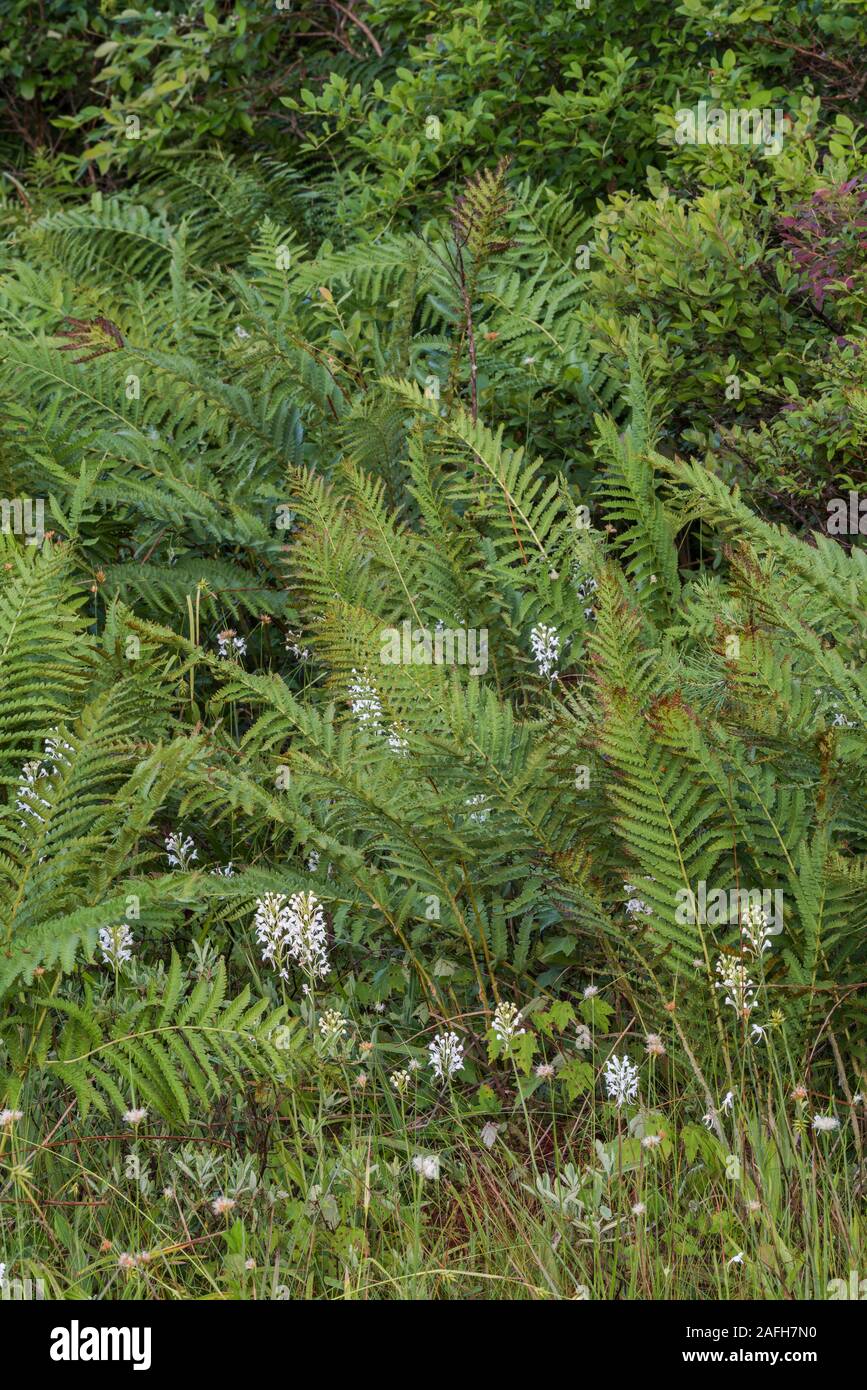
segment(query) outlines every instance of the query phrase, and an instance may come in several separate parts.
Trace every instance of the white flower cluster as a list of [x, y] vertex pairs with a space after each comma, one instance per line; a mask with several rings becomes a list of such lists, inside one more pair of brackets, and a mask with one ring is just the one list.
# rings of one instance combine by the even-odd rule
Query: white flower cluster
[[182, 838], [182, 832], [178, 831], [169, 834], [164, 840], [169, 867], [177, 867], [183, 870], [187, 869], [193, 860], [198, 857], [194, 841], [190, 837]]
[[132, 947], [134, 943], [132, 931], [128, 924], [123, 923], [111, 927], [107, 926], [100, 928], [98, 936], [99, 946], [102, 951], [104, 963], [111, 966], [115, 969], [119, 969], [122, 964], [132, 959]]
[[287, 938], [290, 954], [305, 973], [322, 978], [328, 974], [330, 969], [327, 957], [327, 946], [323, 907], [311, 892], [294, 894], [288, 905], [288, 931]]
[[436, 1077], [445, 1082], [462, 1069], [464, 1062], [464, 1048], [457, 1034], [451, 1031], [441, 1034], [437, 1034], [428, 1046], [431, 1066]]
[[734, 1092], [730, 1090], [726, 1092], [721, 1104], [718, 1112], [713, 1106], [702, 1118], [702, 1123], [709, 1129], [713, 1127], [717, 1122], [719, 1114], [723, 1114], [734, 1111]]
[[[24, 764], [18, 789], [16, 805], [16, 809], [40, 825], [45, 821], [44, 810], [50, 808], [50, 802], [40, 795], [37, 788], [40, 781], [48, 779], [49, 773], [39, 760], [31, 760]], [[25, 820], [20, 822], [23, 828], [28, 828], [29, 822]]]
[[838, 711], [832, 716], [831, 723], [833, 727], [855, 728], [858, 727], [857, 721], [851, 720], [841, 711]]
[[759, 958], [767, 951], [772, 950], [770, 938], [772, 934], [765, 914], [761, 908], [750, 906], [744, 913], [742, 919], [741, 934], [744, 941], [744, 949], [749, 950], [751, 954]]
[[393, 751], [402, 752], [409, 746], [402, 734], [400, 726], [392, 725], [387, 731], [383, 726], [383, 712], [380, 696], [366, 673], [359, 674], [353, 667], [352, 674], [353, 680], [349, 688], [350, 705], [353, 714], [360, 725], [367, 728], [378, 737], [386, 736], [390, 747]]
[[[591, 575], [584, 580], [576, 585], [576, 592], [579, 598], [586, 601], [598, 588], [598, 582]], [[584, 611], [584, 617], [588, 620], [595, 617], [595, 608], [589, 605]]]
[[503, 1043], [508, 1044], [513, 1038], [525, 1033], [526, 1029], [517, 1026], [521, 1020], [521, 1013], [513, 1003], [500, 1003], [494, 1014], [492, 1028], [498, 1039]]
[[422, 1178], [428, 1181], [435, 1181], [439, 1179], [440, 1173], [440, 1158], [435, 1155], [415, 1155], [412, 1160], [412, 1167]]
[[382, 705], [378, 694], [366, 674], [359, 675], [354, 668], [351, 673], [354, 679], [349, 688], [349, 694], [352, 712], [361, 726], [370, 726], [373, 732], [381, 734]]
[[625, 908], [627, 915], [631, 916], [642, 915], [652, 915], [653, 909], [647, 902], [637, 895], [637, 889], [636, 885], [629, 883], [624, 883], [623, 887], [625, 892], [631, 895], [627, 900], [625, 904]]
[[638, 1070], [625, 1053], [622, 1059], [613, 1055], [607, 1060], [604, 1079], [608, 1096], [620, 1109], [624, 1103], [633, 1101], [637, 1095], [638, 1085]]
[[282, 979], [288, 979], [288, 967], [290, 958], [309, 976], [322, 978], [329, 973], [325, 925], [323, 908], [314, 895], [310, 892], [294, 894], [287, 904], [286, 895], [269, 893], [257, 901], [254, 924], [258, 941], [262, 947], [262, 960], [273, 967]]
[[50, 809], [50, 803], [37, 790], [39, 783], [48, 780], [70, 763], [69, 754], [74, 752], [73, 746], [61, 737], [57, 729], [52, 729], [44, 741], [44, 751], [42, 760], [31, 760], [24, 764], [17, 793], [16, 809], [29, 818], [20, 822], [23, 829], [32, 828], [34, 824], [41, 825], [45, 820], [44, 810]]
[[285, 639], [284, 645], [286, 650], [296, 657], [299, 662], [305, 662], [310, 660], [311, 654], [309, 649], [300, 645], [295, 639], [292, 634], [288, 634]]
[[[745, 956], [755, 965], [761, 962], [765, 952], [771, 950], [770, 930], [767, 918], [761, 908], [751, 906], [743, 913], [741, 926], [742, 958], [719, 956], [714, 969], [719, 977], [714, 988], [723, 990], [725, 1004], [731, 1006], [742, 1020], [748, 1022], [755, 1006], [757, 985], [750, 975], [751, 966]], [[750, 1032], [751, 1040], [756, 1042], [764, 1039], [766, 1028], [753, 1020]]]
[[468, 822], [476, 824], [485, 824], [490, 814], [490, 808], [487, 804], [487, 796], [483, 793], [468, 798], [464, 803], [466, 807], [477, 807], [482, 809], [472, 810], [468, 816]]
[[288, 964], [286, 960], [286, 951], [288, 924], [287, 920], [288, 912], [285, 895], [266, 893], [264, 897], [257, 900], [254, 924], [257, 939], [262, 949], [261, 954], [262, 962], [268, 964], [284, 979], [288, 979]]
[[237, 634], [234, 629], [226, 629], [217, 635], [218, 656], [223, 660], [232, 656], [243, 656], [247, 650], [246, 640]]
[[748, 966], [738, 957], [726, 957], [719, 956], [716, 965], [716, 973], [720, 977], [714, 988], [724, 990], [724, 1003], [734, 1008], [740, 1017], [747, 1018], [754, 1007], [756, 984], [750, 976]]
[[818, 1133], [829, 1133], [839, 1128], [839, 1121], [836, 1117], [817, 1114], [813, 1116], [812, 1125], [813, 1130]]
[[839, 707], [839, 702], [842, 697], [840, 691], [823, 687], [814, 687], [814, 694], [819, 697], [818, 703], [818, 712], [824, 713], [832, 727], [851, 728], [859, 727], [858, 721], [850, 719]]
[[319, 1031], [324, 1042], [328, 1044], [332, 1043], [347, 1035], [348, 1031], [346, 1020], [337, 1010], [329, 1009], [324, 1012], [319, 1021]]
[[539, 674], [543, 677], [554, 678], [557, 674], [556, 668], [560, 650], [560, 639], [556, 629], [541, 622], [532, 629], [530, 636], [531, 645]]
[[61, 737], [57, 729], [51, 730], [44, 743], [44, 761], [49, 771], [52, 775], [65, 766], [69, 764], [69, 754], [75, 753], [72, 745]]

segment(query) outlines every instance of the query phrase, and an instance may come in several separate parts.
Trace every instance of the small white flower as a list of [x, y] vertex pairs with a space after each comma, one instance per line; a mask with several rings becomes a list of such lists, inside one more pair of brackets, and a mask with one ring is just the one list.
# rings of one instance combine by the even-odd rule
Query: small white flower
[[[51, 803], [40, 795], [36, 789], [41, 780], [47, 782], [50, 775], [47, 769], [37, 760], [32, 760], [25, 763], [22, 769], [21, 779], [17, 794], [16, 808], [38, 824], [42, 824], [45, 819], [43, 811], [50, 808]], [[20, 821], [21, 826], [26, 829], [28, 825], [28, 821]]]
[[99, 928], [98, 941], [105, 963], [117, 969], [123, 964], [132, 959], [132, 948], [134, 941], [131, 928], [125, 922], [116, 926]]
[[194, 841], [190, 837], [182, 838], [182, 832], [176, 831], [165, 837], [165, 843], [169, 867], [178, 867], [185, 870], [189, 867], [190, 863], [198, 857]]
[[287, 940], [290, 953], [301, 968], [308, 974], [323, 978], [331, 971], [327, 956], [326, 934], [323, 907], [313, 893], [296, 893], [289, 901], [288, 909]]
[[770, 937], [771, 933], [766, 915], [760, 907], [750, 905], [743, 914], [741, 930], [744, 950], [760, 958], [765, 952], [772, 949]]
[[[581, 581], [576, 583], [576, 592], [579, 598], [585, 600], [598, 590], [598, 582], [591, 576], [589, 576]], [[595, 610], [591, 607], [584, 610], [585, 617], [591, 616]]]
[[495, 1034], [501, 1043], [507, 1044], [515, 1037], [524, 1034], [526, 1030], [518, 1025], [522, 1017], [521, 1013], [513, 1003], [500, 1003], [494, 1014], [492, 1027]]
[[254, 924], [257, 940], [262, 948], [261, 955], [263, 963], [269, 964], [284, 979], [288, 979], [288, 967], [286, 959], [288, 951], [288, 912], [285, 895], [269, 893], [257, 900]]
[[382, 705], [375, 687], [370, 681], [366, 672], [359, 675], [354, 668], [351, 675], [355, 678], [348, 688], [352, 713], [360, 725], [369, 727], [377, 734], [381, 733]]
[[831, 1116], [825, 1116], [817, 1114], [813, 1116], [812, 1125], [813, 1130], [818, 1133], [825, 1133], [832, 1132], [838, 1128], [840, 1123], [838, 1118]]
[[850, 720], [842, 711], [837, 711], [831, 720], [832, 726], [838, 727], [853, 728], [857, 727], [857, 721]]
[[382, 1014], [385, 1012], [386, 1006], [383, 1001], [377, 1000], [372, 1006], [374, 1011], [378, 1014]]
[[75, 752], [73, 746], [60, 736], [59, 732], [55, 727], [44, 741], [43, 761], [31, 760], [24, 764], [15, 808], [32, 819], [19, 822], [24, 829], [33, 828], [33, 821], [37, 826], [45, 823], [44, 811], [50, 809], [51, 803], [39, 794], [37, 787], [41, 783], [43, 791], [54, 776], [70, 765], [70, 759], [67, 755]]
[[560, 639], [556, 629], [541, 622], [531, 630], [530, 641], [539, 674], [543, 677], [555, 678], [557, 674], [556, 667], [560, 650]]
[[123, 1271], [129, 1272], [135, 1269], [136, 1265], [136, 1261], [134, 1256], [128, 1252], [122, 1252], [118, 1257], [118, 1268]]
[[592, 1036], [589, 1027], [581, 1023], [577, 1028], [575, 1043], [577, 1051], [587, 1051], [592, 1049]]
[[666, 1055], [666, 1049], [663, 1041], [659, 1034], [651, 1033], [646, 1036], [646, 1052], [651, 1056], [660, 1057]]
[[223, 660], [233, 656], [242, 656], [246, 654], [247, 648], [246, 640], [238, 635], [234, 629], [225, 629], [217, 635], [218, 656]]
[[597, 986], [593, 985], [588, 985], [583, 992], [583, 998], [586, 1000], [592, 999], [599, 994], [599, 990]]
[[408, 1089], [411, 1083], [411, 1075], [408, 1069], [399, 1069], [391, 1073], [391, 1083], [397, 1094], [403, 1096]]
[[388, 735], [388, 745], [394, 751], [403, 753], [408, 747], [408, 740], [402, 736], [400, 730], [406, 726], [402, 725], [395, 725], [390, 728]]
[[331, 1043], [345, 1036], [348, 1032], [346, 1021], [338, 1011], [331, 1009], [324, 1012], [319, 1021], [319, 1031], [325, 1043]]
[[652, 1135], [647, 1135], [641, 1140], [642, 1146], [646, 1149], [650, 1150], [654, 1149], [662, 1143], [661, 1136], [657, 1134]]
[[287, 981], [289, 960], [293, 959], [307, 975], [323, 977], [331, 971], [328, 961], [323, 907], [312, 893], [296, 893], [287, 903], [285, 895], [266, 893], [264, 898], [257, 900], [254, 922], [257, 939], [261, 945], [263, 962], [271, 965], [281, 978]]
[[487, 805], [487, 798], [485, 794], [479, 794], [468, 798], [464, 803], [466, 807], [479, 807], [480, 809], [471, 811], [467, 818], [469, 822], [477, 824], [485, 824], [490, 814], [490, 809]]
[[615, 1102], [619, 1109], [624, 1103], [633, 1101], [637, 1095], [638, 1085], [638, 1070], [630, 1061], [626, 1054], [622, 1059], [612, 1056], [607, 1060], [604, 1078], [609, 1099]]
[[212, 875], [216, 876], [229, 877], [235, 876], [235, 872], [233, 862], [229, 861], [225, 866], [217, 866], [211, 870]]
[[133, 1127], [137, 1127], [140, 1124], [147, 1118], [148, 1112], [146, 1108], [133, 1108], [123, 1113], [122, 1117], [125, 1123]]
[[625, 908], [627, 915], [631, 916], [642, 915], [652, 915], [653, 910], [644, 899], [637, 895], [637, 890], [636, 885], [629, 883], [624, 883], [623, 887], [625, 892], [630, 895], [625, 904]]
[[235, 1199], [220, 1195], [212, 1203], [212, 1211], [217, 1217], [227, 1215], [235, 1207], [236, 1203]]
[[740, 1265], [744, 1263], [744, 1252], [739, 1252], [728, 1261], [728, 1265], [733, 1265], [737, 1264]]
[[645, 915], [652, 915], [653, 909], [646, 901], [636, 896], [627, 900], [625, 904], [625, 910], [628, 916]]
[[429, 1045], [430, 1063], [435, 1076], [446, 1082], [462, 1068], [464, 1061], [464, 1049], [458, 1035], [451, 1031], [443, 1034], [437, 1034]]
[[730, 1089], [726, 1094], [721, 1104], [722, 1113], [726, 1113], [733, 1110], [734, 1102], [734, 1094]]
[[535, 1067], [535, 1073], [536, 1077], [545, 1080], [552, 1078], [555, 1074], [555, 1070], [554, 1066], [548, 1063], [541, 1063]]
[[245, 1261], [244, 1268], [248, 1271], [252, 1271], [256, 1269], [256, 1261], [252, 1258], [250, 1258]]
[[489, 1120], [482, 1128], [480, 1137], [486, 1148], [491, 1149], [496, 1141], [500, 1126]]
[[6, 1108], [0, 1111], [0, 1129], [5, 1129], [10, 1130], [14, 1124], [23, 1119], [23, 1112], [19, 1110]]
[[631, 1207], [632, 1214], [637, 1217], [642, 1216], [646, 1214], [646, 1204], [642, 1202], [637, 1202]]
[[740, 958], [719, 956], [715, 968], [720, 981], [714, 987], [725, 992], [725, 1003], [733, 1007], [740, 1016], [746, 1019], [754, 1006], [755, 1000], [755, 983], [749, 976], [748, 968]]
[[440, 1176], [440, 1160], [438, 1156], [430, 1155], [415, 1155], [412, 1160], [413, 1169], [426, 1180], [433, 1181], [438, 1180]]

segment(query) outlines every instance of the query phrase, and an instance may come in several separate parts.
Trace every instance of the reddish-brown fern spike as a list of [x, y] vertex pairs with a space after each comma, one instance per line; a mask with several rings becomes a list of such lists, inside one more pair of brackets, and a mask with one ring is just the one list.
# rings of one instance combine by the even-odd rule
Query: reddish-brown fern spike
[[70, 340], [57, 350], [62, 351], [84, 351], [86, 355], [75, 359], [76, 364], [83, 364], [107, 353], [123, 348], [125, 344], [121, 331], [113, 322], [102, 316], [89, 320], [81, 320], [68, 316], [64, 321], [66, 327], [57, 333], [56, 337], [64, 337]]

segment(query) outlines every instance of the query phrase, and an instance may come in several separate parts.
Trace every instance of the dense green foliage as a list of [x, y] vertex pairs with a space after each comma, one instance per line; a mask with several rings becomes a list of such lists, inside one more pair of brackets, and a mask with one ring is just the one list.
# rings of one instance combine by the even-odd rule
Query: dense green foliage
[[[44, 538], [5, 525], [0, 547], [0, 1108], [0, 1190], [23, 1206], [55, 1193], [52, 1244], [37, 1221], [0, 1229], [0, 1254], [76, 1296], [98, 1292], [122, 1249], [162, 1251], [164, 1274], [123, 1274], [120, 1296], [248, 1296], [251, 1251], [267, 1271], [258, 1296], [358, 1293], [371, 1250], [391, 1295], [463, 1296], [503, 1243], [543, 1252], [502, 1266], [509, 1296], [668, 1296], [673, 1231], [688, 1291], [730, 1292], [727, 1258], [706, 1264], [705, 1236], [728, 1258], [749, 1247], [748, 1289], [758, 1297], [825, 1296], [826, 1281], [858, 1264], [867, 914], [867, 558], [859, 536], [825, 535], [829, 500], [864, 486], [867, 416], [863, 4], [554, 4], [393, 1], [271, 9], [210, 1], [137, 11], [47, 0], [42, 24], [14, 0], [1, 44], [0, 496], [44, 500]], [[323, 908], [330, 972], [272, 969], [253, 928], [257, 904], [311, 892]], [[741, 913], [687, 922], [682, 904], [699, 886], [780, 893], [783, 907], [767, 952], [749, 953], [753, 1002], [733, 1009], [720, 980], [745, 963]], [[678, 111], [701, 102], [785, 111], [783, 147], [678, 144]], [[64, 1215], [63, 1198], [112, 1192], [128, 1159], [136, 1188], [111, 1227], [86, 1205]], [[607, 1059], [641, 1060], [640, 1098], [616, 1113], [604, 1100]], [[466, 1050], [441, 1106], [426, 1048], [452, 1029]], [[450, 1176], [449, 1199], [417, 1168], [409, 1099]], [[413, 632], [472, 634], [469, 661], [432, 662]], [[225, 1231], [225, 1252], [174, 1259], [192, 1228]], [[133, 958], [111, 968], [98, 933], [128, 925]], [[491, 1019], [510, 1000], [522, 1009], [523, 1032], [504, 1043]], [[86, 1166], [34, 1146], [93, 1136]], [[384, 660], [384, 633], [406, 626], [416, 659]], [[445, 1255], [466, 1271], [466, 1288], [440, 1284]], [[228, 1222], [209, 1207], [220, 1192], [238, 1205]], [[158, 1155], [127, 1108], [147, 1113]], [[170, 835], [195, 848], [166, 855]]]

